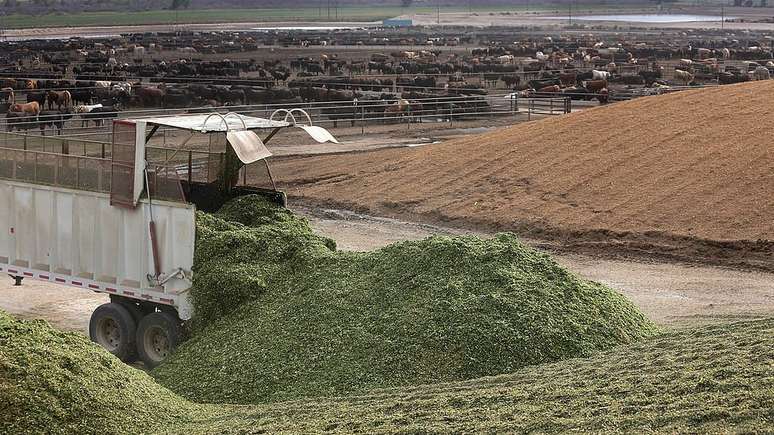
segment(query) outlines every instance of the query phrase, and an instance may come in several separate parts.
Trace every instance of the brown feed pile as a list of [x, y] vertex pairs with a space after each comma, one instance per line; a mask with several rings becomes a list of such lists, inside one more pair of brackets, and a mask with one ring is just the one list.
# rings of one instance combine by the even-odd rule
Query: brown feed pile
[[273, 166], [289, 194], [309, 201], [374, 213], [518, 231], [523, 235], [594, 245], [617, 245], [669, 255], [716, 258], [720, 250], [731, 263], [737, 260], [756, 266], [772, 267], [774, 242], [774, 82], [764, 81], [649, 97], [522, 124], [484, 134], [467, 136], [437, 145], [351, 154], [276, 160]]

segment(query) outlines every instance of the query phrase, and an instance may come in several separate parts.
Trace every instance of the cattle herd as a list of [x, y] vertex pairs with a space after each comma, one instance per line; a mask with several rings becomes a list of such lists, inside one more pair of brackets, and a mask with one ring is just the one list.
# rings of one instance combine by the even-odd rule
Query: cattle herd
[[470, 29], [454, 28], [366, 28], [329, 31], [301, 30], [141, 33], [107, 37], [12, 41], [0, 42], [0, 110], [6, 113], [6, 130], [54, 129], [60, 134], [67, 123], [98, 126], [126, 110], [159, 109], [192, 110], [229, 106], [324, 104], [319, 113], [332, 120], [355, 119], [384, 120], [411, 115], [412, 120], [431, 115], [475, 116], [492, 111], [494, 97], [560, 98], [604, 104], [614, 100], [659, 93], [692, 86], [708, 86], [769, 79], [774, 68], [771, 36], [765, 33], [716, 31], [571, 32], [505, 28]]

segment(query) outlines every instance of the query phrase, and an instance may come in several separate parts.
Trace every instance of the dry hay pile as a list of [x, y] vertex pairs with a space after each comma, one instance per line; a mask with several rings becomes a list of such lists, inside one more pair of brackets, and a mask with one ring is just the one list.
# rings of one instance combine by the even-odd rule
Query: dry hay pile
[[653, 335], [656, 328], [629, 300], [608, 287], [581, 279], [562, 268], [547, 255], [520, 244], [513, 235], [502, 234], [488, 240], [475, 237], [433, 237], [420, 241], [398, 243], [370, 253], [336, 252], [330, 240], [314, 235], [306, 221], [257, 197], [241, 197], [229, 203], [216, 215], [198, 214], [193, 297], [197, 323], [193, 337], [152, 373], [161, 384], [192, 400], [211, 403], [261, 403], [315, 396], [353, 394], [380, 388], [459, 380], [511, 372], [524, 366], [584, 356]]
[[597, 243], [613, 240], [630, 247], [692, 257], [718, 257], [733, 250], [742, 251], [737, 257], [726, 259], [774, 268], [774, 147], [771, 139], [774, 135], [774, 83], [764, 81], [649, 97], [524, 124], [480, 135], [472, 135], [429, 147], [283, 160], [274, 164], [289, 193], [313, 201], [375, 213], [478, 225], [552, 239]]

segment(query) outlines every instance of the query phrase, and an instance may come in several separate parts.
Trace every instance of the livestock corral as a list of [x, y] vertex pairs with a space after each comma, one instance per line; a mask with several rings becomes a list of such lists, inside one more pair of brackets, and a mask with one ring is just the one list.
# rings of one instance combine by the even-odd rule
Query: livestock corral
[[[15, 279], [0, 289], [0, 433], [421, 433], [434, 432], [765, 433], [774, 431], [774, 287], [774, 163], [772, 145], [774, 38], [767, 32], [732, 30], [492, 27], [285, 29], [152, 33], [0, 42], [0, 198], [10, 203], [0, 213], [0, 270]], [[140, 253], [137, 267], [127, 252]]]
[[410, 31], [383, 29], [344, 30], [335, 32], [278, 30], [272, 31], [131, 34], [114, 37], [57, 39], [4, 42], [0, 48], [2, 100], [7, 129], [62, 133], [63, 129], [103, 125], [102, 119], [114, 118], [124, 110], [162, 110], [166, 112], [227, 106], [230, 111], [257, 111], [283, 107], [303, 107], [314, 110], [318, 122], [360, 124], [483, 119], [525, 112], [564, 113], [589, 106], [694, 87], [768, 79], [773, 69], [770, 37], [762, 34], [697, 31], [670, 34], [565, 32], [551, 35], [535, 31], [443, 29], [419, 29]]

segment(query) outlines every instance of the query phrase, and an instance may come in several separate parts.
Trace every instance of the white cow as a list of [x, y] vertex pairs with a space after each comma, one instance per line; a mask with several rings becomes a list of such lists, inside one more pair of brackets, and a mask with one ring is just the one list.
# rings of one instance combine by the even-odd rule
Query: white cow
[[592, 80], [607, 80], [610, 78], [611, 74], [610, 72], [606, 71], [592, 70]]
[[694, 79], [694, 75], [689, 72], [682, 70], [676, 69], [674, 72], [675, 79], [684, 82], [686, 86], [687, 85], [691, 83]]
[[754, 80], [769, 80], [771, 77], [769, 69], [763, 66], [760, 66], [756, 67], [752, 74]]

